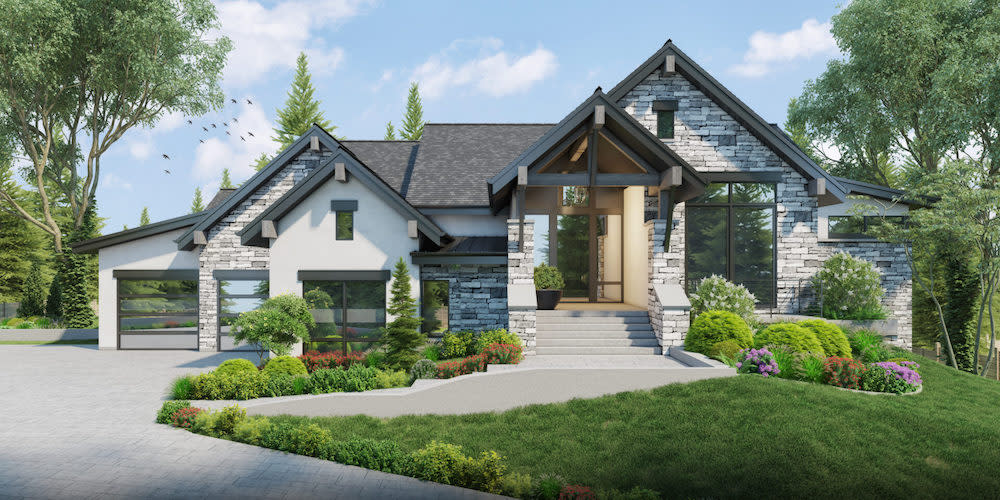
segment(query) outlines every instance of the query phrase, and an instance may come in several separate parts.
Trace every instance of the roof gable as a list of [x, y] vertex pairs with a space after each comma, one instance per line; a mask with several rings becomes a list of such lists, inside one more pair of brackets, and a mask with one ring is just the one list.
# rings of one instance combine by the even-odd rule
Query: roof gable
[[205, 212], [203, 211], [154, 223], [101, 236], [91, 239], [76, 243], [73, 247], [74, 253], [93, 253], [102, 248], [129, 242], [167, 232], [192, 226], [203, 217]]
[[613, 88], [608, 94], [609, 99], [617, 103], [650, 74], [663, 68], [666, 56], [672, 54], [675, 58], [675, 71], [683, 76], [789, 165], [809, 180], [823, 179], [826, 181], [827, 192], [839, 201], [846, 199], [847, 189], [834, 177], [810, 159], [807, 155], [782, 133], [776, 132], [774, 127], [746, 105], [669, 40], [661, 48]]

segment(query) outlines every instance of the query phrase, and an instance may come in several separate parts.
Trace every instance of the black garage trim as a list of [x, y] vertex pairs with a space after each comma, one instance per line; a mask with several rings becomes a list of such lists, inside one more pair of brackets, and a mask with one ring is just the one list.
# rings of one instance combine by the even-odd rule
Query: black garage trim
[[389, 270], [355, 271], [305, 271], [301, 270], [297, 272], [299, 281], [389, 281], [391, 274]]
[[213, 273], [213, 277], [218, 280], [269, 280], [269, 270], [215, 270]]
[[118, 279], [149, 280], [195, 280], [199, 279], [199, 271], [195, 269], [188, 270], [113, 270], [113, 278]]

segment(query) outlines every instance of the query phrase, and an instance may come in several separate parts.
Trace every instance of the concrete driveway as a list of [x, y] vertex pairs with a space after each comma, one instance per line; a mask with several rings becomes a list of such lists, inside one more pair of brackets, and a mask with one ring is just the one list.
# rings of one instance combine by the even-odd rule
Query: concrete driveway
[[0, 346], [0, 498], [188, 498], [192, 497], [293, 498], [486, 498], [487, 494], [202, 436], [153, 423], [170, 381], [181, 374], [210, 370], [226, 359], [243, 356], [253, 359], [253, 354], [170, 351], [98, 351], [95, 346]]

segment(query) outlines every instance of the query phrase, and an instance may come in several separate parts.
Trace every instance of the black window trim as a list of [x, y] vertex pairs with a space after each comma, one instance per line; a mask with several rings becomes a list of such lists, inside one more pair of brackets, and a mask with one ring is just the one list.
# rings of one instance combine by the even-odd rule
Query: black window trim
[[214, 270], [213, 275], [216, 279], [217, 300], [216, 309], [217, 313], [216, 324], [217, 335], [216, 348], [217, 352], [239, 352], [241, 349], [229, 350], [223, 350], [221, 345], [223, 336], [221, 332], [223, 318], [231, 318], [238, 317], [240, 313], [222, 313], [222, 304], [223, 298], [243, 299], [252, 298], [266, 300], [270, 298], [270, 294], [223, 294], [222, 287], [222, 281], [270, 281], [269, 276], [269, 271], [245, 270]]
[[[905, 226], [909, 222], [909, 217], [905, 215], [869, 216], [859, 216], [847, 214], [841, 215], [829, 215], [826, 217], [827, 239], [836, 240], [877, 240], [877, 238], [868, 234], [869, 226], [872, 219], [897, 219]], [[861, 233], [844, 233], [831, 231], [831, 218], [861, 218]]]

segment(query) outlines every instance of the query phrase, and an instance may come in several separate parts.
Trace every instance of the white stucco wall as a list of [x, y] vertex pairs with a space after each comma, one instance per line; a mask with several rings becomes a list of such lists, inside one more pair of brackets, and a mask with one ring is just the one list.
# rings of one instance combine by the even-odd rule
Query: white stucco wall
[[99, 349], [117, 349], [117, 343], [117, 284], [113, 276], [113, 270], [198, 270], [198, 251], [178, 251], [175, 241], [185, 230], [180, 229], [125, 243], [104, 248], [98, 250], [99, 282]]
[[857, 215], [857, 211], [863, 208], [853, 208], [860, 205], [871, 205], [871, 209], [865, 209], [864, 215], [904, 216], [908, 214], [908, 206], [888, 201], [865, 197], [851, 197], [843, 203], [818, 207], [818, 225], [817, 229], [819, 241], [828, 239], [828, 231], [829, 227], [828, 220], [829, 216], [848, 216]]
[[501, 214], [497, 216], [487, 215], [455, 214], [435, 214], [430, 218], [450, 235], [457, 236], [507, 236], [506, 216]]
[[623, 274], [624, 280], [624, 302], [633, 305], [645, 308], [648, 300], [648, 236], [644, 222], [645, 186], [632, 186], [624, 189], [623, 212], [622, 218], [623, 222], [624, 264]]

